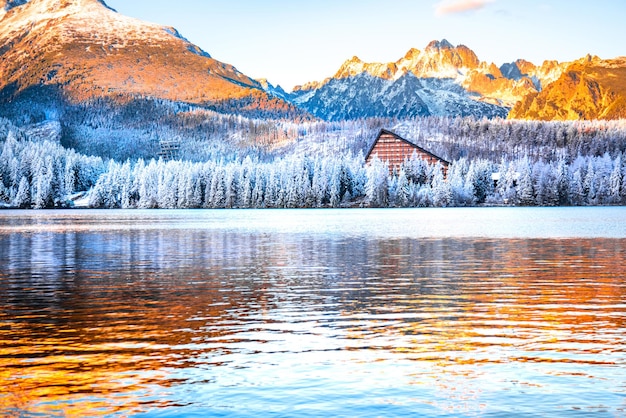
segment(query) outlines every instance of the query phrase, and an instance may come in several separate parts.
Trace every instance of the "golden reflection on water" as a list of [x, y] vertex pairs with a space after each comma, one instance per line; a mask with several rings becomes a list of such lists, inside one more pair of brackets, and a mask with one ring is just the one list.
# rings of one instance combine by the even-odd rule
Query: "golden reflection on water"
[[[385, 381], [391, 375], [415, 388], [415, 393], [401, 402], [425, 403], [447, 412], [481, 412], [493, 404], [495, 395], [503, 391], [536, 390], [556, 382], [543, 377], [597, 379], [612, 368], [610, 379], [624, 377], [614, 370], [626, 362], [626, 295], [624, 257], [626, 239], [544, 240], [435, 239], [368, 240], [354, 239], [330, 240], [175, 230], [171, 231], [134, 231], [126, 234], [86, 233], [8, 235], [0, 237], [2, 257], [0, 316], [0, 412], [18, 417], [24, 412], [69, 416], [128, 415], [156, 408], [177, 408], [199, 401], [192, 398], [178, 399], [175, 389], [184, 386], [213, 388], [245, 369], [294, 362], [306, 355], [317, 368], [312, 374], [325, 376], [336, 372], [359, 373]], [[436, 391], [438, 399], [421, 394], [420, 390]]]

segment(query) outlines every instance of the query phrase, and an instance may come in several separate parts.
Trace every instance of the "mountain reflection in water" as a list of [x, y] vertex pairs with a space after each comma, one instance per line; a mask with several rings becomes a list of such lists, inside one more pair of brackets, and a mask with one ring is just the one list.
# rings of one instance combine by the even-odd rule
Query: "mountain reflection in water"
[[374, 238], [344, 234], [282, 233], [185, 228], [106, 230], [53, 229], [0, 234], [0, 415], [21, 416], [28, 412], [63, 416], [126, 415], [149, 413], [174, 416], [195, 414], [332, 416], [477, 415], [520, 413], [575, 415], [579, 411], [609, 416], [626, 414], [626, 328], [625, 239], [406, 238]]

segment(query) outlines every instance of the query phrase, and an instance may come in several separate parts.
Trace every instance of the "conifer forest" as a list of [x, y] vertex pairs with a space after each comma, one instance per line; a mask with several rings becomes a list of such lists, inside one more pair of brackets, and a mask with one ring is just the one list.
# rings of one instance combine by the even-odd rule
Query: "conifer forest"
[[[55, 122], [55, 115], [31, 112], [28, 120], [0, 119], [0, 204], [5, 207], [26, 208], [63, 208], [77, 206], [78, 201], [91, 208], [312, 208], [335, 207], [438, 207], [492, 205], [540, 206], [587, 205], [618, 205], [626, 203], [626, 124], [623, 120], [555, 122], [439, 117], [422, 117], [407, 119], [372, 118], [337, 122], [268, 120], [226, 115], [210, 110], [170, 103], [147, 101], [132, 106], [153, 106], [154, 121], [135, 120], [133, 114], [148, 114], [122, 108], [113, 114], [106, 106], [76, 107], [66, 112], [65, 119], [76, 123]], [[451, 162], [446, 177], [439, 165], [429, 165], [417, 157], [409, 158], [398, 170], [392, 170], [381, 160], [365, 165], [365, 156], [381, 128], [389, 129]], [[171, 154], [162, 154], [164, 144], [174, 144]]]

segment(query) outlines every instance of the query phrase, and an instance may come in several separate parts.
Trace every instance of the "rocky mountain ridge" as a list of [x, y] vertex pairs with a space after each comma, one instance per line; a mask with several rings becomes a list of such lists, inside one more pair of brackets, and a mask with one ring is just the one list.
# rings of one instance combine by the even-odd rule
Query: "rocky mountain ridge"
[[76, 103], [103, 98], [131, 97], [152, 98], [211, 106], [224, 106], [224, 101], [245, 102], [247, 107], [285, 108], [291, 105], [266, 93], [260, 83], [240, 72], [232, 65], [218, 61], [183, 37], [176, 29], [149, 23], [122, 15], [109, 7], [101, 0], [3, 0], [0, 7], [3, 12], [0, 16], [0, 97], [11, 100], [30, 89], [54, 85], [68, 101]]
[[[126, 102], [139, 98], [199, 105], [219, 112], [261, 118], [317, 118], [325, 120], [358, 119], [368, 117], [461, 116], [536, 119], [559, 119], [616, 118], [624, 117], [626, 98], [625, 78], [626, 58], [610, 60], [589, 57], [570, 63], [546, 61], [539, 65], [520, 59], [500, 66], [480, 60], [474, 51], [464, 45], [454, 45], [446, 40], [432, 41], [422, 50], [413, 48], [393, 63], [367, 63], [356, 57], [346, 60], [331, 78], [298, 86], [290, 93], [264, 79], [256, 80], [238, 71], [233, 65], [221, 62], [186, 39], [174, 28], [148, 23], [119, 14], [102, 0], [0, 0], [0, 106], [18, 113], [28, 104], [45, 96], [46, 106], [56, 97], [77, 105], [102, 100]], [[14, 108], [21, 99], [22, 107]]]
[[517, 119], [550, 120], [566, 120], [621, 119], [626, 118], [626, 57], [605, 60], [589, 55], [570, 64], [555, 81], [549, 84], [543, 90], [524, 96], [511, 110], [509, 117]]
[[424, 50], [412, 49], [397, 61], [388, 63], [368, 63], [354, 57], [344, 62], [334, 76], [319, 82], [311, 82], [294, 88], [291, 99], [294, 103], [321, 118], [334, 120], [366, 117], [371, 115], [404, 117], [426, 115], [492, 117], [551, 120], [604, 119], [624, 118], [626, 113], [626, 57], [607, 60], [588, 56], [572, 62], [544, 61], [540, 66], [522, 59], [499, 66], [480, 60], [471, 49], [463, 45], [454, 46], [445, 39], [429, 43]]
[[[438, 86], [444, 89], [439, 90], [430, 86], [404, 92], [405, 96], [418, 95], [422, 101], [441, 102], [440, 96], [452, 96], [459, 104], [467, 104], [469, 100], [481, 103], [470, 106], [478, 117], [506, 116], [507, 111], [527, 95], [541, 91], [542, 87], [558, 79], [569, 64], [549, 60], [538, 66], [527, 61], [521, 60], [498, 67], [494, 64], [481, 61], [471, 49], [463, 45], [454, 46], [445, 39], [429, 43], [424, 50], [412, 49], [396, 62], [386, 63], [365, 63], [356, 56], [344, 62], [334, 76], [320, 82], [314, 82], [295, 87], [293, 93], [293, 101], [315, 114], [320, 113], [319, 106], [320, 96], [329, 95], [329, 90], [351, 90], [349, 86], [354, 86], [353, 78], [363, 74], [382, 80], [387, 80], [386, 85], [394, 85], [396, 81], [410, 74], [419, 80], [421, 84], [432, 84], [432, 80], [439, 80]], [[415, 114], [448, 114], [466, 116], [464, 112], [458, 112], [459, 107], [450, 109], [449, 105], [435, 106], [426, 111], [416, 109]], [[369, 91], [370, 96], [376, 96], [380, 92], [372, 92], [372, 87], [363, 85], [362, 88]], [[386, 87], [387, 91], [397, 96], [397, 88]], [[345, 84], [343, 88], [338, 88], [337, 84]], [[469, 107], [460, 105], [461, 110]], [[330, 110], [325, 113], [337, 114]], [[329, 96], [327, 102], [332, 102]]]

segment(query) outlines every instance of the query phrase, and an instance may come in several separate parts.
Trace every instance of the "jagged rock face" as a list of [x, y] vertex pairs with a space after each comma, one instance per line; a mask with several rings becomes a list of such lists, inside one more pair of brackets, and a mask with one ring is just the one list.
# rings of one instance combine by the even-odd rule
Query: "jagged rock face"
[[538, 66], [522, 59], [500, 66], [480, 61], [470, 48], [460, 45], [455, 47], [445, 40], [431, 42], [423, 51], [412, 49], [398, 61], [390, 63], [366, 63], [356, 57], [346, 61], [334, 76], [321, 82], [314, 82], [295, 88], [289, 97], [294, 103], [321, 118], [333, 120], [374, 116], [403, 116], [436, 115], [490, 117], [504, 117], [547, 120], [582, 119], [613, 119], [626, 117], [626, 64], [626, 58], [611, 60], [587, 57], [572, 63], [560, 63], [549, 59]]
[[384, 64], [380, 63], [366, 63], [355, 56], [345, 62], [344, 62], [333, 78], [340, 79], [357, 76], [363, 73], [366, 73], [372, 76], [385, 79], [390, 79], [394, 77], [397, 72], [397, 66], [393, 63]]
[[423, 51], [412, 49], [395, 63], [366, 63], [356, 57], [346, 61], [333, 77], [296, 88], [289, 94], [265, 81], [252, 80], [232, 66], [216, 60], [181, 36], [175, 29], [145, 22], [118, 14], [101, 0], [0, 0], [0, 102], [9, 103], [17, 97], [36, 97], [37, 89], [55, 88], [63, 99], [79, 103], [104, 97], [111, 99], [135, 97], [152, 98], [207, 105], [230, 112], [240, 109], [262, 110], [263, 118], [274, 110], [283, 115], [303, 115], [306, 111], [324, 119], [335, 120], [379, 116], [405, 117], [425, 115], [504, 117], [513, 106], [510, 117], [543, 119], [602, 118], [624, 117], [625, 95], [621, 80], [625, 79], [623, 60], [603, 61], [589, 58], [573, 64], [548, 61], [539, 66], [521, 59], [499, 67], [479, 60], [472, 50], [462, 45], [454, 46], [445, 40], [431, 42]]
[[[425, 116], [430, 114], [427, 106], [418, 94], [404, 95], [405, 90], [416, 90], [422, 87], [416, 77], [406, 77], [395, 82], [374, 76], [364, 72], [355, 76], [351, 76], [340, 79], [332, 79], [320, 89], [311, 91], [309, 97], [295, 97], [294, 101], [315, 115], [326, 120], [336, 120], [353, 119], [367, 117], [394, 117]], [[381, 94], [384, 90], [388, 94]]]
[[514, 62], [512, 63], [507, 63], [503, 64], [500, 68], [500, 72], [505, 78], [516, 81], [521, 79], [523, 74], [521, 68]]
[[431, 115], [448, 116], [506, 117], [507, 109], [487, 103], [473, 100], [462, 87], [448, 79], [419, 79], [409, 72], [396, 80], [388, 80], [363, 73], [356, 76], [342, 79], [332, 79], [321, 87], [302, 95], [294, 94], [292, 98], [294, 102], [316, 116], [326, 120], [339, 120], [369, 117], [395, 117], [399, 118]]
[[3, 97], [11, 97], [33, 86], [50, 85], [58, 86], [68, 98], [77, 102], [99, 97], [113, 97], [117, 95], [131, 95], [197, 103], [208, 103], [230, 99], [238, 99], [263, 91], [259, 83], [236, 70], [233, 66], [218, 61], [185, 39], [174, 29], [144, 22], [118, 14], [100, 0], [31, 0], [26, 3], [18, 0], [3, 0], [3, 12], [0, 16], [0, 93]]
[[[356, 57], [346, 61], [333, 77], [318, 83], [310, 83], [304, 86], [296, 87], [290, 97], [294, 103], [321, 118], [331, 120], [351, 119], [374, 116], [395, 117], [409, 117], [427, 115], [493, 117], [505, 117], [508, 110], [496, 100], [490, 102], [479, 94], [470, 92], [462, 86], [462, 80], [473, 71], [479, 71], [482, 64], [470, 49], [462, 45], [455, 47], [445, 40], [432, 42], [422, 51], [413, 48], [402, 58], [392, 63], [366, 63]], [[503, 78], [498, 69], [492, 65], [491, 70]]]
[[422, 51], [415, 49], [409, 50], [405, 56], [396, 63], [398, 68], [404, 71], [408, 71], [421, 78], [456, 78], [468, 70], [476, 68], [481, 64], [474, 52], [464, 45], [454, 47], [445, 39], [441, 41], [433, 41]]
[[[445, 40], [433, 41], [423, 50], [411, 49], [398, 61], [390, 63], [366, 63], [356, 57], [346, 61], [334, 76], [321, 82], [314, 82], [294, 88], [291, 98], [300, 106], [323, 118], [336, 118], [349, 114], [360, 118], [375, 112], [373, 104], [363, 108], [367, 101], [355, 100], [356, 94], [344, 94], [357, 89], [355, 78], [363, 74], [388, 82], [374, 82], [369, 78], [360, 78], [361, 90], [377, 103], [390, 103], [390, 98], [383, 100], [383, 96], [403, 97], [406, 101], [415, 94], [423, 101], [427, 108], [411, 105], [397, 111], [401, 112], [411, 108], [409, 115], [426, 114], [458, 116], [472, 114], [478, 117], [506, 116], [509, 109], [526, 97], [537, 93], [561, 76], [569, 64], [547, 61], [538, 66], [521, 59], [498, 67], [494, 64], [481, 61], [471, 49], [463, 45], [454, 46]], [[423, 81], [418, 88], [414, 83], [404, 84], [410, 89], [402, 91], [397, 81], [410, 74]], [[433, 83], [427, 88], [428, 80], [445, 80], [445, 82]], [[395, 113], [391, 109], [377, 115], [387, 115]]]
[[520, 101], [510, 112], [509, 118], [541, 120], [618, 119], [626, 117], [626, 71], [626, 57], [612, 60], [601, 60], [597, 58], [588, 57], [570, 64], [556, 81], [546, 86], [542, 91], [529, 95]]

